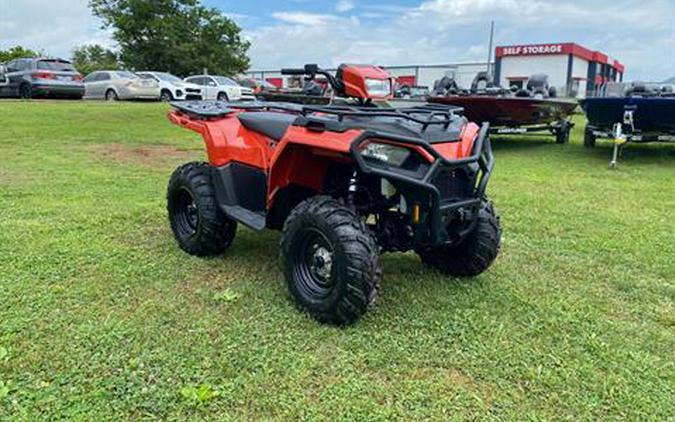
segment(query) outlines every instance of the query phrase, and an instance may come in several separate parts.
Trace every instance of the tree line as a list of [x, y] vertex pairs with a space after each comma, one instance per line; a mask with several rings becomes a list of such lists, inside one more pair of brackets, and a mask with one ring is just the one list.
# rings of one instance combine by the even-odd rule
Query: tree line
[[[231, 75], [243, 72], [249, 67], [248, 50], [251, 44], [241, 35], [241, 28], [220, 10], [202, 6], [198, 0], [90, 0], [89, 5], [94, 15], [101, 19], [103, 29], [110, 29], [117, 48], [113, 50], [96, 44], [80, 46], [74, 49], [71, 60], [76, 68], [83, 74], [102, 69], [119, 69], [164, 71], [180, 76], [198, 73], [206, 68], [212, 73]], [[21, 46], [16, 46], [7, 50], [0, 50], [0, 62], [6, 62], [15, 58], [46, 56], [45, 52], [32, 50]]]

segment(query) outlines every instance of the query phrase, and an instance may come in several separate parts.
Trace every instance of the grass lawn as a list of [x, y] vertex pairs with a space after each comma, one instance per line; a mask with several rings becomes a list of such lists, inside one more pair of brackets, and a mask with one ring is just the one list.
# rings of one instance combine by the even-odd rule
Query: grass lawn
[[165, 188], [173, 168], [183, 162], [205, 158], [198, 136], [169, 124], [163, 104], [130, 104], [0, 101], [0, 420], [77, 419], [81, 420], [288, 419], [358, 420], [423, 419], [673, 419], [675, 415], [675, 146], [628, 146], [617, 170], [607, 169], [612, 145], [602, 141], [593, 151], [582, 148], [583, 117], [577, 117], [571, 145], [556, 145], [550, 137], [494, 140], [497, 164], [489, 191], [501, 215], [504, 232], [502, 253], [490, 271], [472, 280], [450, 279], [423, 268], [414, 253], [383, 256], [384, 282], [377, 307], [352, 328], [340, 329], [320, 325], [297, 311], [288, 296], [277, 258], [279, 234], [240, 228], [232, 248], [221, 258], [203, 259], [188, 256], [174, 244], [165, 213]]

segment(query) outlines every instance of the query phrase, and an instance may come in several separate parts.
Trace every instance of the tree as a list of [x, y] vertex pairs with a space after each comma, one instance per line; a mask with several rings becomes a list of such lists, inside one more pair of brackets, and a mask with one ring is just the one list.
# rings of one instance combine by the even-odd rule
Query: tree
[[119, 68], [118, 58], [116, 53], [97, 44], [90, 45], [84, 45], [76, 48], [73, 52], [72, 62], [76, 69], [81, 73], [85, 75], [97, 70], [114, 70]]
[[127, 66], [136, 70], [152, 70], [165, 71], [182, 76], [200, 72], [206, 67], [213, 73], [220, 73], [228, 75], [239, 73], [247, 69], [249, 65], [247, 54], [250, 43], [242, 38], [239, 26], [217, 9], [201, 6], [198, 0], [90, 0], [90, 6], [96, 16], [102, 19], [104, 28], [113, 28], [113, 37], [120, 46], [120, 59]]
[[43, 55], [43, 53], [39, 51], [30, 50], [21, 46], [15, 46], [7, 50], [0, 50], [0, 63], [9, 61], [13, 60], [17, 58], [23, 58], [38, 57]]

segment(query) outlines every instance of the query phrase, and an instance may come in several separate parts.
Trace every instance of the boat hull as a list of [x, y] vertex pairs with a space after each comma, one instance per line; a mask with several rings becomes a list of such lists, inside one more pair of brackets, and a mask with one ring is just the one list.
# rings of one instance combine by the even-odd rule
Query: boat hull
[[573, 112], [577, 105], [577, 101], [561, 99], [541, 99], [510, 97], [478, 96], [438, 96], [427, 99], [432, 103], [436, 103], [453, 105], [464, 108], [464, 114], [470, 121], [479, 122], [489, 122], [492, 127], [499, 126], [515, 127], [528, 125], [549, 124], [565, 119]]
[[614, 98], [600, 97], [598, 98], [589, 98], [581, 101], [581, 105], [586, 114], [589, 124], [596, 129], [611, 131], [614, 124], [623, 122], [626, 109], [633, 109], [634, 128], [642, 132], [658, 132], [675, 133], [675, 98], [653, 97], [620, 97]]

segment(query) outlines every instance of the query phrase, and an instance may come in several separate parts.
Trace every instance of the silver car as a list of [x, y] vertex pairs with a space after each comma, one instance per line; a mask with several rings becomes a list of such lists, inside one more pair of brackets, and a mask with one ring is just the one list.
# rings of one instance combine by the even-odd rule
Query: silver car
[[159, 100], [160, 96], [160, 89], [159, 85], [156, 81], [149, 79], [144, 79], [133, 73], [128, 71], [96, 71], [89, 74], [84, 80], [85, 92], [84, 99], [104, 99], [109, 101], [126, 100]]

